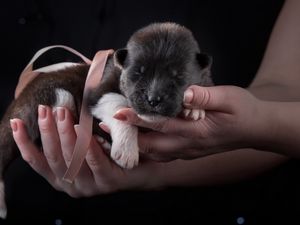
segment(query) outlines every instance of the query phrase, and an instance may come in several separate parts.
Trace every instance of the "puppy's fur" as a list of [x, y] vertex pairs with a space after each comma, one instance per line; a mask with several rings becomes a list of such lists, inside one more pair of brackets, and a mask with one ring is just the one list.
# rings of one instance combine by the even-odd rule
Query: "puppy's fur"
[[[198, 45], [190, 31], [182, 26], [172, 23], [156, 23], [141, 29], [132, 35], [126, 47], [118, 50], [108, 59], [101, 84], [96, 89], [89, 93], [88, 106], [95, 119], [94, 133], [109, 139], [106, 134], [99, 129], [97, 125], [100, 119], [110, 127], [112, 140], [111, 157], [117, 164], [124, 168], [131, 168], [138, 164], [137, 128], [112, 118], [114, 114], [120, 108], [131, 106], [139, 115], [153, 118], [157, 116], [170, 117], [176, 117], [182, 110], [182, 102], [184, 90], [190, 85], [195, 84], [206, 86], [212, 85], [210, 74], [211, 58], [200, 52]], [[0, 216], [4, 218], [6, 214], [6, 209], [4, 198], [3, 174], [6, 167], [19, 153], [16, 145], [13, 139], [9, 121], [12, 118], [21, 118], [26, 125], [29, 136], [36, 144], [40, 145], [40, 135], [37, 122], [37, 109], [39, 104], [55, 107], [61, 106], [69, 108], [72, 112], [76, 121], [78, 121], [84, 84], [89, 66], [81, 64], [54, 71], [48, 71], [46, 75], [40, 75], [27, 85], [19, 97], [11, 103], [0, 124]]]

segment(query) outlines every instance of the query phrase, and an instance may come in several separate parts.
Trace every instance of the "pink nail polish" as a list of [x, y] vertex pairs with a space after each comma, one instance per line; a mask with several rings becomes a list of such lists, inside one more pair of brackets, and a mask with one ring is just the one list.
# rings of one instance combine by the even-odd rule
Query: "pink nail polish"
[[121, 121], [127, 121], [127, 116], [121, 113], [117, 113], [112, 117], [114, 118]]
[[57, 107], [57, 116], [59, 121], [64, 121], [65, 119], [65, 109], [62, 107]]
[[110, 133], [110, 130], [107, 125], [106, 125], [102, 122], [100, 122], [99, 125], [101, 129], [107, 133]]
[[47, 115], [47, 110], [46, 106], [43, 105], [39, 105], [38, 108], [38, 115], [40, 119], [45, 119]]

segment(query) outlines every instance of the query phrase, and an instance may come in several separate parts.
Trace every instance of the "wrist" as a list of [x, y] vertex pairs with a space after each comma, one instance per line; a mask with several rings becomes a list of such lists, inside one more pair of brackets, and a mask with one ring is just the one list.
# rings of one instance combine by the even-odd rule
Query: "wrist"
[[274, 141], [274, 137], [276, 130], [278, 130], [276, 119], [277, 115], [276, 116], [277, 112], [273, 106], [273, 102], [268, 101], [258, 100], [257, 109], [255, 115], [253, 115], [254, 119], [252, 132], [251, 145], [247, 146], [257, 149], [263, 150], [267, 150], [267, 151], [273, 146], [272, 142]]
[[257, 121], [256, 126], [261, 128], [258, 131], [257, 139], [255, 141], [256, 145], [254, 147], [257, 149], [283, 154], [293, 155], [300, 145], [298, 135], [294, 135], [299, 132], [300, 125], [296, 115], [298, 114], [297, 111], [299, 112], [299, 104], [297, 103], [265, 101], [260, 101], [259, 112], [259, 118]]

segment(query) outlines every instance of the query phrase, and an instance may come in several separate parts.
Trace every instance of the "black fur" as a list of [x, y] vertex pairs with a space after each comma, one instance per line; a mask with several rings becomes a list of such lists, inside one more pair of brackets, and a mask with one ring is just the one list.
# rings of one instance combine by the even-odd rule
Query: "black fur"
[[140, 114], [153, 115], [157, 114], [170, 117], [176, 116], [182, 109], [182, 102], [184, 90], [190, 85], [195, 84], [206, 86], [212, 85], [212, 81], [210, 75], [211, 58], [205, 54], [201, 53], [197, 43], [188, 29], [173, 23], [165, 23], [161, 24], [153, 24], [142, 29], [133, 34], [127, 45], [127, 49], [122, 49], [116, 56], [119, 65], [123, 68], [120, 85], [122, 92], [128, 99], [131, 106]]

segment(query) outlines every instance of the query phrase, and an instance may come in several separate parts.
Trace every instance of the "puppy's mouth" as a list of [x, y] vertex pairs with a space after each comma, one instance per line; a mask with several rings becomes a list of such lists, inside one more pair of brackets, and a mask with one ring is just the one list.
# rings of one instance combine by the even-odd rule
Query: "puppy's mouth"
[[[175, 117], [181, 112], [182, 108], [182, 106], [181, 101], [176, 100], [175, 98], [171, 99], [165, 99], [154, 102], [148, 99], [147, 96], [139, 94], [134, 94], [136, 95], [132, 95], [129, 99], [129, 103], [132, 108], [137, 112], [137, 114], [148, 117], [156, 117], [158, 118], [162, 116], [163, 117]], [[180, 101], [180, 104], [176, 103]]]

